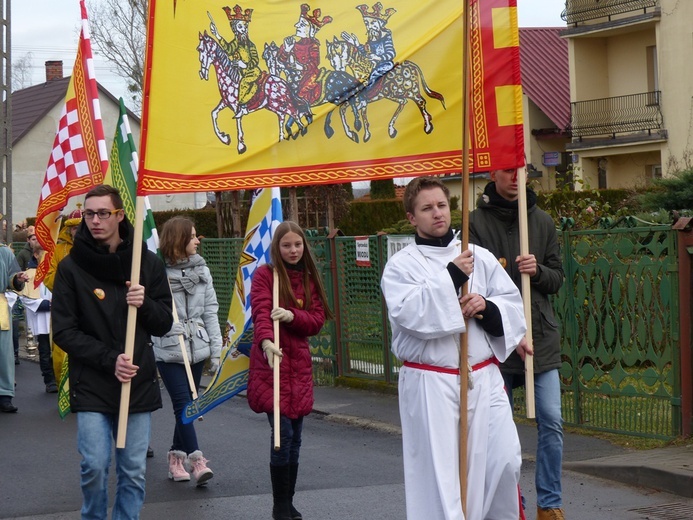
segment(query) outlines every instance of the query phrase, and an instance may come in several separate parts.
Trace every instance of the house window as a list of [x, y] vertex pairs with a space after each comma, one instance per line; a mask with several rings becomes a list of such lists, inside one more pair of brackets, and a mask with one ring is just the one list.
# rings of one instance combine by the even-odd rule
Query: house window
[[648, 168], [650, 173], [650, 177], [653, 179], [661, 179], [662, 177], [662, 169], [661, 165], [649, 165]]

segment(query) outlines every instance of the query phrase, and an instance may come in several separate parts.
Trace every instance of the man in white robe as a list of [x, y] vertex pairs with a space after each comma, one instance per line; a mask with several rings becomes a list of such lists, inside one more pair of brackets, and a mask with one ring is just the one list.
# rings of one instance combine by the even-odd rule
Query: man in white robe
[[[412, 181], [405, 192], [404, 203], [408, 219], [417, 229], [416, 241], [394, 255], [386, 265], [381, 283], [388, 310], [392, 331], [392, 351], [403, 363], [399, 376], [399, 403], [402, 427], [407, 519], [412, 520], [464, 520], [461, 504], [459, 472], [459, 414], [460, 398], [459, 335], [467, 328], [469, 367], [463, 367], [462, 376], [470, 378], [468, 405], [466, 520], [517, 520], [519, 516], [518, 486], [521, 462], [520, 444], [498, 365], [516, 348], [526, 331], [521, 295], [493, 254], [479, 246], [462, 253], [450, 227], [449, 191], [437, 178], [423, 177]], [[460, 288], [468, 282], [468, 294], [459, 299]]]

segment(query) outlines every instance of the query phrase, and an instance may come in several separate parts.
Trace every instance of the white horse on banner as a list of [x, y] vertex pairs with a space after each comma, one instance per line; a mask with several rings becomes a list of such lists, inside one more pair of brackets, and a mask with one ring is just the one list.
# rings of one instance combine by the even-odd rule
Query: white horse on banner
[[[301, 117], [310, 114], [310, 108], [305, 103], [294, 97], [285, 80], [275, 75], [264, 72], [259, 79], [257, 92], [247, 104], [248, 114], [265, 108], [278, 116], [279, 128], [279, 142], [306, 133], [307, 127], [301, 122]], [[231, 141], [230, 135], [219, 129], [217, 121], [219, 112], [227, 107], [237, 114], [239, 106], [238, 95], [241, 75], [238, 67], [234, 65], [217, 41], [205, 32], [199, 34], [199, 44], [196, 49], [199, 53], [201, 67], [199, 73], [201, 79], [208, 80], [210, 67], [215, 67], [219, 91], [221, 98], [218, 104], [211, 112], [214, 130], [216, 135], [222, 143], [229, 145]], [[237, 150], [239, 154], [243, 154], [247, 148], [244, 141], [244, 134], [241, 120], [246, 115], [237, 115], [236, 119], [238, 145]], [[295, 134], [291, 129], [294, 122], [299, 126]]]
[[351, 70], [354, 77], [364, 85], [365, 89], [358, 93], [359, 101], [358, 105], [361, 112], [364, 130], [364, 142], [369, 141], [371, 137], [370, 126], [367, 115], [367, 105], [383, 99], [395, 102], [397, 106], [388, 124], [388, 134], [391, 139], [397, 136], [397, 130], [395, 124], [399, 115], [409, 100], [413, 101], [419, 109], [424, 122], [423, 129], [426, 134], [430, 134], [433, 130], [432, 117], [426, 107], [426, 101], [422, 94], [422, 90], [428, 96], [439, 101], [445, 110], [445, 101], [443, 95], [429, 88], [425, 80], [423, 73], [418, 65], [408, 60], [395, 64], [394, 68], [381, 77], [373, 84], [369, 83], [370, 75], [373, 69], [373, 65], [366, 55], [359, 52], [356, 46], [346, 41], [339, 40], [335, 36], [332, 42], [327, 41], [327, 57], [334, 69], [338, 71]]

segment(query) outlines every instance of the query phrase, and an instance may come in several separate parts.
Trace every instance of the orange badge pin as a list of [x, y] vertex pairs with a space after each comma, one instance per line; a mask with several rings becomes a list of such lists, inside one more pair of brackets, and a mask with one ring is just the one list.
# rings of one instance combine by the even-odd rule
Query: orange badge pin
[[498, 259], [499, 262], [504, 269], [507, 267], [507, 262], [506, 258], [502, 257]]
[[102, 289], [98, 288], [95, 288], [93, 292], [95, 295], [99, 300], [103, 300], [105, 297], [105, 293]]

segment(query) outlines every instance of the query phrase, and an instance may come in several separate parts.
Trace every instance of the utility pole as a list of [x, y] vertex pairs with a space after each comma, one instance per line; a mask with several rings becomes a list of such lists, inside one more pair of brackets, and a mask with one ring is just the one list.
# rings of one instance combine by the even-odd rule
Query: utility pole
[[8, 245], [12, 243], [13, 235], [12, 212], [12, 127], [11, 72], [12, 68], [11, 53], [11, 0], [0, 0], [2, 9], [2, 24], [3, 34], [0, 38], [0, 56], [2, 60], [2, 71], [0, 75], [0, 89], [2, 97], [2, 106], [0, 137], [0, 211], [2, 215], [0, 219], [6, 227], [5, 232], [5, 240]]

